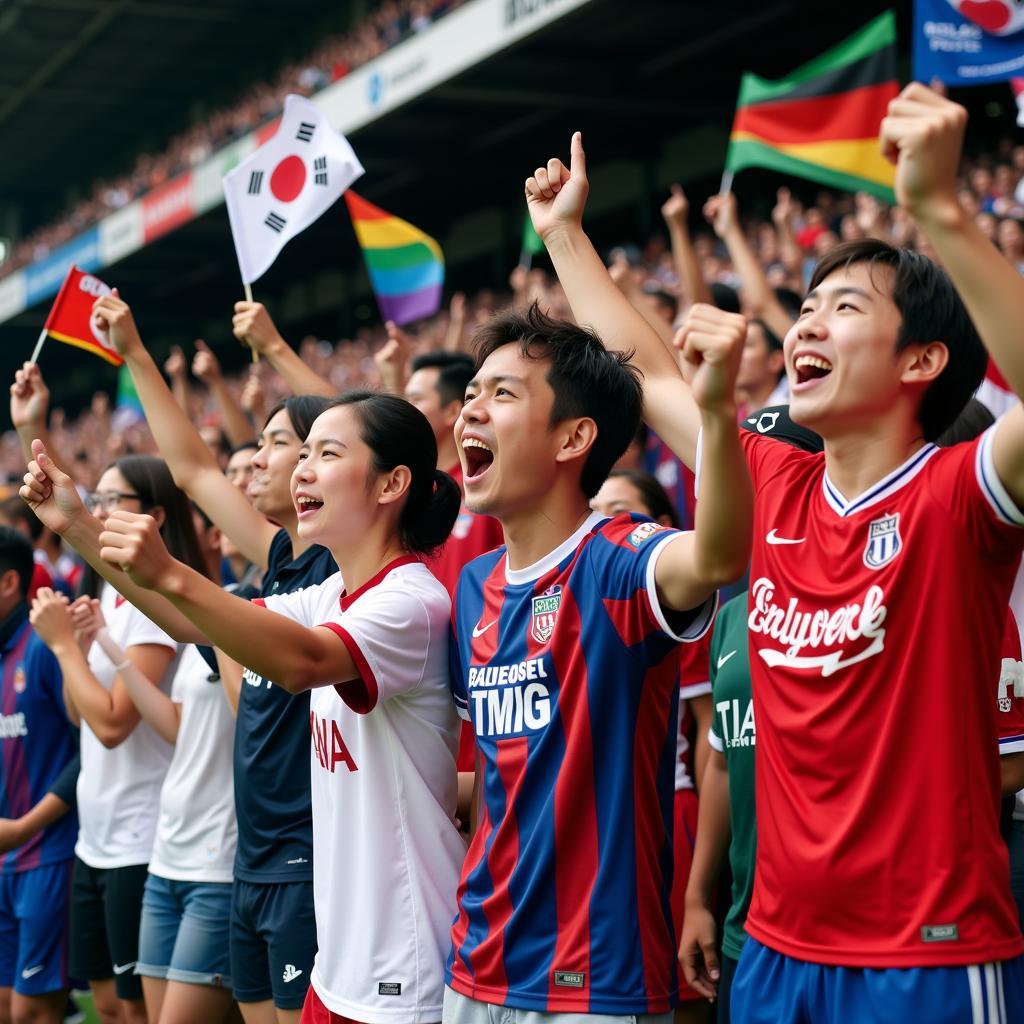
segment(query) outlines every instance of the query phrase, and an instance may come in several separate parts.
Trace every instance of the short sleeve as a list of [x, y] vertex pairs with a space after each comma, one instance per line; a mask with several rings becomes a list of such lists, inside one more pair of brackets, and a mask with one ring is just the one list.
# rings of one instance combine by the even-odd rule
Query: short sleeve
[[659, 601], [655, 579], [657, 561], [669, 545], [684, 536], [683, 532], [665, 527], [638, 516], [622, 515], [603, 525], [592, 545], [591, 557], [599, 591], [610, 613], [616, 616], [620, 633], [641, 639], [655, 631], [677, 642], [691, 642], [700, 639], [710, 627], [717, 605], [717, 593], [698, 607], [681, 613], [671, 611], [672, 624]]
[[116, 638], [123, 649], [127, 650], [133, 646], [150, 645], [163, 646], [169, 648], [173, 651], [177, 651], [178, 645], [176, 641], [159, 626], [151, 620], [143, 613], [132, 605], [126, 605], [127, 611], [124, 626]]
[[334, 632], [344, 643], [359, 673], [359, 679], [335, 685], [336, 690], [348, 706], [358, 714], [370, 713], [379, 703], [416, 689], [423, 680], [432, 643], [438, 642], [434, 631], [445, 631], [447, 617], [436, 614], [420, 595], [397, 586], [375, 588], [364, 595], [352, 606], [334, 618], [318, 624]]
[[679, 679], [680, 683], [680, 699], [686, 699], [710, 693], [712, 688], [710, 678], [710, 655], [711, 633], [707, 632], [698, 640], [685, 646], [682, 650]]
[[340, 573], [336, 573], [324, 581], [290, 593], [274, 594], [254, 599], [253, 603], [286, 617], [307, 627], [313, 627], [332, 617], [337, 613], [341, 596], [344, 588]]
[[748, 429], [740, 429], [739, 434], [740, 442], [747, 460], [756, 494], [772, 477], [788, 470], [796, 464], [808, 460], [820, 460], [824, 458], [821, 454], [810, 453], [797, 448], [783, 440], [764, 433], [756, 433]]
[[997, 423], [975, 441], [944, 449], [933, 456], [934, 465], [930, 475], [932, 496], [949, 510], [951, 519], [964, 530], [966, 535], [983, 552], [996, 559], [1019, 552], [1024, 543], [1024, 513], [1016, 505], [996, 472], [992, 452]]

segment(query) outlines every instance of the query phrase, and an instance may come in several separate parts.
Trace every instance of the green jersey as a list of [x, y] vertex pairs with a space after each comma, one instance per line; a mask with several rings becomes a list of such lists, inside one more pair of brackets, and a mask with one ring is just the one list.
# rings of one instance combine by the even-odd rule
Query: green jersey
[[747, 595], [745, 591], [726, 604], [719, 612], [712, 637], [710, 669], [714, 715], [709, 735], [710, 746], [724, 755], [728, 766], [731, 837], [729, 856], [733, 880], [731, 905], [725, 921], [722, 945], [726, 955], [738, 960], [746, 935], [744, 927], [753, 889], [756, 846], [756, 821], [754, 779], [755, 729], [749, 662], [747, 627]]

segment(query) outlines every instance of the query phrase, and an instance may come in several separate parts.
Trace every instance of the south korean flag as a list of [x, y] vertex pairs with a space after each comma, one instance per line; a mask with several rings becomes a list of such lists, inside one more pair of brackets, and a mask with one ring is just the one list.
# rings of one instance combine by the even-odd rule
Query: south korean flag
[[315, 222], [365, 171], [346, 138], [334, 130], [311, 101], [297, 95], [288, 95], [278, 130], [268, 141], [223, 178], [227, 208], [243, 283], [251, 284], [268, 270], [287, 241]]

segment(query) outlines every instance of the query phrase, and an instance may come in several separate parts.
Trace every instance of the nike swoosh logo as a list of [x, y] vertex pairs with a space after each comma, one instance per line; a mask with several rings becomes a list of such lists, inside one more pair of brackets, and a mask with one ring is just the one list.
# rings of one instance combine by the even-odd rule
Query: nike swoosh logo
[[804, 542], [807, 538], [800, 538], [794, 539], [781, 537], [777, 535], [777, 531], [773, 528], [766, 536], [767, 543], [771, 545], [786, 545], [799, 544]]
[[717, 661], [717, 668], [721, 669], [725, 663], [727, 663], [737, 652], [733, 650], [724, 655], [719, 657]]
[[492, 626], [496, 624], [498, 620], [496, 619], [487, 624], [482, 627], [477, 626], [473, 628], [472, 635], [473, 638], [478, 638], [491, 628]]
[[39, 965], [29, 969], [23, 969], [22, 974], [23, 979], [28, 979], [45, 969], [45, 965]]
[[132, 969], [136, 966], [136, 962], [132, 962], [124, 965], [113, 964], [113, 970], [116, 975], [120, 975], [125, 973]]

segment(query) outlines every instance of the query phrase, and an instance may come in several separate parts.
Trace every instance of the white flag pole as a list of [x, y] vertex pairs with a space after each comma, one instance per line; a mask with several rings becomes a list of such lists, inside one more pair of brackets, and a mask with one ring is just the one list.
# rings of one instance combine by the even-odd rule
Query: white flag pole
[[727, 168], [723, 173], [719, 190], [719, 194], [731, 193], [732, 187], [734, 172]]
[[46, 328], [44, 327], [40, 334], [30, 360], [33, 364], [37, 363], [40, 352], [48, 335]]
[[[251, 284], [247, 282], [243, 282], [244, 294], [247, 302], [254, 302], [251, 286]], [[251, 349], [252, 364], [257, 364], [260, 358], [259, 354], [255, 349]]]

